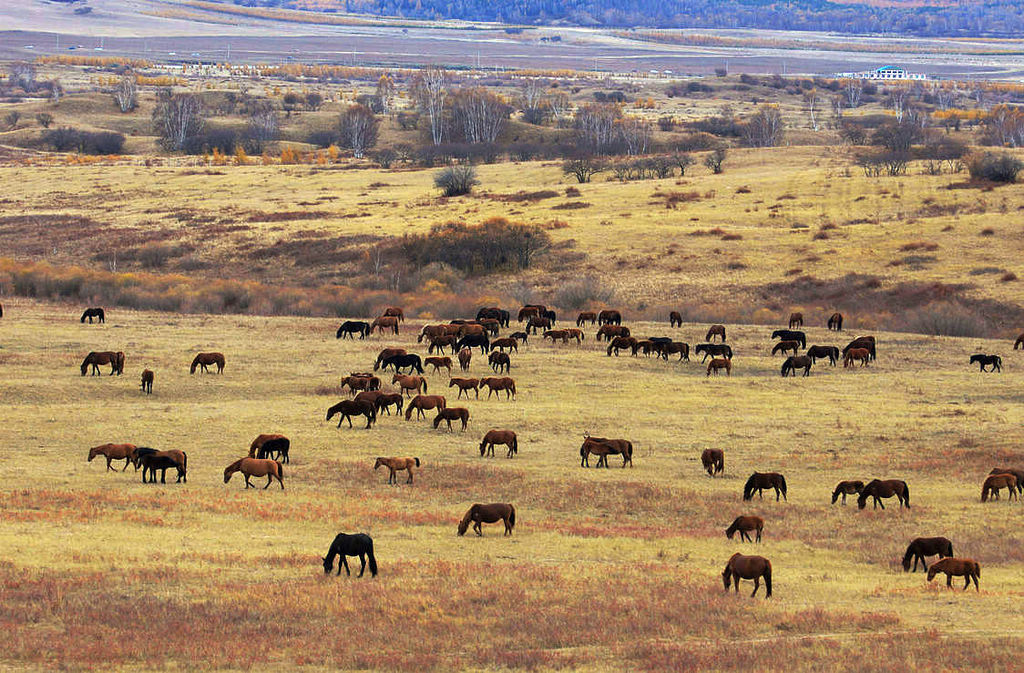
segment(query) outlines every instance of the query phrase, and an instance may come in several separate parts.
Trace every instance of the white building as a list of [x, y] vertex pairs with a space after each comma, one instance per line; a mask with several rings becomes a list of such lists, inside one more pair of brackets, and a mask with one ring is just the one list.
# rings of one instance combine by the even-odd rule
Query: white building
[[927, 75], [919, 73], [910, 73], [901, 67], [895, 66], [884, 66], [873, 70], [864, 72], [853, 72], [839, 73], [837, 77], [846, 78], [852, 78], [883, 81], [918, 80], [927, 80]]

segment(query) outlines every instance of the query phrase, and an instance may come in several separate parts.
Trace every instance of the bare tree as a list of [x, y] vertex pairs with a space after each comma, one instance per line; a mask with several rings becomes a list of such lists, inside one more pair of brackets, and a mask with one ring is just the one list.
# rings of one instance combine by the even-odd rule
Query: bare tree
[[396, 87], [392, 78], [386, 72], [378, 79], [376, 90], [376, 95], [380, 102], [383, 115], [391, 115], [394, 111], [395, 107], [394, 103], [396, 94]]
[[197, 95], [189, 93], [172, 94], [168, 89], [159, 95], [160, 100], [153, 113], [153, 121], [156, 133], [160, 136], [160, 144], [168, 150], [179, 151], [185, 148], [189, 141], [200, 133], [204, 126], [204, 112], [201, 100]]
[[845, 98], [847, 107], [852, 108], [859, 107], [863, 93], [863, 80], [850, 78], [843, 81], [843, 94]]
[[499, 96], [481, 87], [458, 90], [453, 97], [451, 104], [453, 117], [465, 140], [470, 143], [494, 143], [503, 129], [511, 112], [511, 107]]
[[639, 117], [629, 116], [618, 121], [618, 133], [628, 155], [638, 155], [647, 153], [652, 136], [652, 128], [651, 123]]
[[599, 153], [605, 152], [615, 139], [616, 131], [616, 123], [622, 116], [621, 109], [617, 104], [591, 104], [583, 106], [577, 110], [574, 122], [581, 143], [586, 149]]
[[808, 113], [812, 129], [816, 131], [818, 130], [817, 114], [821, 105], [821, 97], [817, 89], [813, 88], [804, 91], [802, 98], [804, 110]]
[[844, 111], [844, 97], [840, 95], [837, 95], [830, 98], [830, 104], [832, 113], [833, 123], [836, 128], [841, 127]]
[[543, 124], [550, 110], [544, 95], [547, 88], [547, 81], [537, 78], [528, 78], [523, 81], [520, 87], [521, 102], [523, 110], [523, 118], [527, 123], [536, 124]]
[[727, 155], [727, 149], [723, 146], [719, 146], [707, 155], [704, 162], [706, 167], [707, 167], [715, 174], [719, 174], [723, 172], [723, 165]]
[[248, 119], [246, 137], [247, 150], [254, 154], [262, 153], [267, 144], [276, 140], [279, 136], [280, 124], [278, 112], [270, 101], [260, 101], [254, 107]]
[[49, 82], [50, 98], [51, 103], [57, 106], [64, 95], [64, 90], [61, 83], [58, 79], [54, 79]]
[[22, 61], [12, 63], [8, 66], [9, 80], [12, 85], [19, 86], [26, 91], [31, 91], [35, 88], [36, 68], [32, 63]]
[[338, 127], [342, 146], [353, 151], [355, 158], [362, 158], [367, 150], [373, 147], [377, 142], [379, 129], [379, 120], [368, 107], [358, 104], [354, 104], [340, 114]]
[[548, 97], [547, 104], [557, 122], [566, 117], [571, 106], [569, 96], [561, 91]]
[[776, 104], [762, 105], [748, 123], [744, 125], [743, 130], [744, 139], [750, 147], [774, 147], [781, 141], [785, 126], [781, 112]]
[[571, 175], [577, 179], [578, 183], [585, 183], [590, 182], [592, 176], [606, 169], [604, 162], [599, 159], [588, 154], [583, 154], [567, 159], [563, 164], [563, 173], [566, 175]]
[[945, 110], [951, 108], [954, 104], [959, 91], [955, 83], [951, 82], [943, 82], [934, 84], [932, 91], [935, 99], [936, 107], [941, 110]]
[[431, 138], [434, 145], [440, 145], [443, 139], [445, 106], [450, 93], [451, 82], [447, 72], [442, 66], [430, 66], [417, 72], [413, 79], [410, 90], [411, 94], [428, 118], [430, 125]]
[[122, 113], [129, 112], [137, 107], [138, 95], [137, 81], [135, 76], [131, 73], [123, 75], [113, 90], [113, 99]]

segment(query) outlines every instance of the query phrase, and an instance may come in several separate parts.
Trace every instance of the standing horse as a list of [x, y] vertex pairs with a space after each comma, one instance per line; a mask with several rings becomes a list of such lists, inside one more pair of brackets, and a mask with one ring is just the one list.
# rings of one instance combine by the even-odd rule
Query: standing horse
[[504, 523], [505, 530], [504, 535], [511, 536], [516, 522], [516, 512], [514, 506], [508, 503], [493, 503], [491, 504], [473, 504], [466, 513], [458, 526], [458, 535], [463, 536], [472, 522], [474, 531], [478, 536], [482, 536], [482, 523], [494, 523], [500, 520]]
[[364, 321], [345, 321], [338, 329], [336, 333], [336, 339], [347, 338], [355, 339], [354, 334], [359, 334], [359, 339], [365, 339], [370, 333], [370, 324]]
[[432, 354], [436, 351], [443, 356], [445, 347], [449, 348], [454, 353], [458, 338], [454, 335], [442, 335], [444, 336], [431, 337], [428, 349], [428, 354]]
[[489, 400], [492, 394], [496, 394], [500, 399], [500, 391], [506, 391], [506, 399], [511, 399], [516, 397], [516, 387], [514, 379], [507, 377], [485, 377], [480, 379], [481, 386], [485, 385], [489, 388], [488, 397]]
[[831, 504], [835, 504], [841, 495], [842, 497], [842, 504], [845, 505], [847, 495], [858, 495], [864, 490], [864, 482], [860, 480], [847, 480], [845, 481], [840, 481], [835, 488], [832, 495]]
[[388, 484], [397, 484], [397, 471], [404, 470], [408, 471], [408, 478], [406, 483], [413, 484], [413, 467], [420, 468], [420, 461], [418, 457], [377, 457], [374, 467], [375, 472], [380, 466], [386, 466], [389, 470]]
[[434, 366], [433, 373], [437, 373], [440, 368], [445, 368], [450, 376], [453, 362], [450, 357], [438, 357], [427, 357], [423, 361], [426, 366]]
[[380, 334], [384, 334], [386, 330], [390, 330], [395, 335], [399, 335], [399, 321], [397, 317], [389, 316], [375, 318], [370, 327], [371, 335], [376, 328]]
[[270, 458], [272, 453], [278, 460], [285, 462], [290, 462], [289, 456], [290, 440], [282, 434], [259, 434], [251, 443], [248, 455], [251, 458]]
[[721, 449], [716, 449], [708, 448], [703, 451], [701, 455], [701, 460], [703, 467], [707, 472], [709, 476], [713, 476], [724, 471], [724, 451]]
[[791, 330], [795, 327], [803, 327], [803, 314], [800, 312], [792, 312], [789, 318], [788, 326]]
[[626, 468], [627, 462], [632, 469], [633, 446], [629, 440], [592, 437], [586, 432], [580, 449], [581, 467], [589, 467], [589, 456], [593, 454], [599, 456], [595, 467], [608, 467], [608, 455], [622, 455], [623, 460], [622, 468]]
[[344, 400], [328, 408], [325, 420], [330, 421], [335, 414], [340, 414], [337, 427], [340, 428], [343, 421], [348, 420], [351, 429], [353, 427], [351, 416], [357, 416], [361, 415], [365, 416], [367, 420], [366, 429], [370, 429], [372, 425], [376, 420], [376, 409], [373, 403], [363, 400]]
[[884, 511], [885, 507], [881, 501], [882, 498], [897, 497], [900, 507], [910, 508], [909, 497], [909, 488], [906, 482], [901, 480], [882, 480], [874, 479], [866, 485], [858, 498], [857, 504], [859, 509], [865, 509], [868, 496], [873, 498], [873, 510], [880, 506]]
[[730, 589], [730, 580], [735, 582], [735, 592], [739, 591], [740, 579], [754, 579], [755, 588], [750, 597], [755, 596], [760, 587], [760, 579], [764, 577], [766, 589], [765, 598], [771, 597], [772, 593], [772, 570], [770, 562], [766, 558], [759, 556], [746, 556], [735, 552], [730, 558], [722, 574], [726, 592]]
[[91, 375], [100, 375], [100, 371], [99, 366], [109, 364], [111, 368], [110, 376], [117, 374], [119, 377], [123, 372], [125, 360], [125, 356], [123, 352], [90, 352], [83, 361], [81, 365], [81, 375], [84, 377], [91, 366]]
[[862, 367], [867, 366], [870, 359], [870, 351], [866, 348], [852, 348], [845, 352], [843, 359], [843, 366], [846, 368], [853, 366], [855, 361], [860, 361]]
[[612, 309], [606, 309], [599, 312], [597, 320], [598, 325], [621, 325], [622, 319], [620, 311]]
[[400, 307], [394, 306], [390, 306], [385, 308], [382, 314], [382, 317], [395, 317], [398, 321], [404, 322], [404, 310]]
[[725, 369], [728, 376], [731, 376], [731, 360], [723, 358], [714, 358], [708, 363], [706, 375], [708, 378], [713, 373], [717, 376], [720, 369]]
[[454, 387], [458, 387], [457, 399], [460, 399], [463, 392], [466, 392], [468, 399], [468, 390], [472, 389], [475, 393], [475, 397], [479, 399], [479, 379], [473, 378], [465, 378], [455, 377], [450, 379], [449, 388]]
[[999, 500], [999, 490], [1004, 488], [1008, 489], [1009, 494], [1008, 501], [1018, 499], [1018, 479], [1016, 475], [1007, 473], [988, 476], [984, 481], [981, 496], [981, 502], [986, 502], [991, 494], [994, 500]]
[[1005, 467], [1007, 468], [1000, 467], [996, 467], [988, 474], [992, 475], [1003, 474], [1011, 474], [1017, 477], [1017, 492], [1024, 495], [1024, 469]]
[[442, 409], [446, 407], [446, 400], [444, 396], [438, 395], [416, 395], [410, 402], [406, 409], [405, 416], [405, 420], [410, 420], [414, 409], [417, 413], [417, 418], [425, 418], [424, 410], [433, 409], [437, 408]]
[[726, 342], [726, 330], [724, 325], [719, 324], [715, 324], [710, 326], [706, 334], [705, 341], [710, 342], [714, 336], [719, 336], [722, 342]]
[[378, 371], [380, 368], [383, 362], [397, 355], [406, 355], [407, 351], [403, 348], [393, 347], [382, 349], [379, 353], [374, 363], [373, 371]]
[[404, 394], [408, 393], [411, 397], [413, 391], [419, 394], [428, 392], [427, 380], [424, 377], [413, 375], [394, 374], [391, 384], [397, 383], [400, 388], [400, 392]]
[[991, 372], [1001, 372], [1001, 357], [997, 355], [975, 354], [970, 357], [969, 364], [978, 363], [981, 372], [988, 371], [985, 366], [992, 366]]
[[468, 348], [463, 348], [457, 353], [461, 371], [468, 371], [470, 367], [472, 356], [472, 350]]
[[785, 377], [790, 374], [796, 377], [796, 371], [801, 368], [804, 370], [803, 377], [809, 376], [813, 361], [808, 355], [802, 356], [790, 356], [784, 362], [781, 368], [781, 375]]
[[333, 567], [334, 558], [340, 555], [340, 561], [338, 565], [337, 575], [339, 575], [343, 566], [347, 575], [351, 576], [346, 556], [359, 556], [361, 564], [361, 568], [357, 577], [362, 577], [367, 566], [367, 559], [372, 577], [377, 577], [378, 567], [374, 554], [372, 537], [363, 533], [351, 535], [339, 533], [331, 544], [327, 555], [323, 559], [324, 572], [329, 575]]
[[161, 470], [161, 483], [165, 483], [166, 470], [173, 467], [177, 470], [177, 476], [176, 483], [181, 482], [187, 483], [187, 454], [183, 451], [175, 449], [142, 453], [140, 448], [135, 454], [139, 463], [142, 467], [142, 475], [143, 483], [147, 483], [147, 470], [152, 478], [148, 483], [156, 483], [156, 470]]
[[452, 433], [452, 421], [457, 420], [461, 421], [461, 430], [465, 432], [469, 418], [469, 412], [467, 408], [456, 407], [450, 408], [446, 407], [439, 410], [433, 422], [433, 427], [436, 431], [442, 420], [447, 423], [448, 431]]
[[85, 323], [87, 318], [90, 325], [92, 324], [94, 316], [96, 318], [98, 323], [105, 323], [105, 312], [103, 308], [99, 307], [95, 307], [93, 308], [87, 308], [83, 313], [80, 320], [81, 323]]
[[[390, 417], [390, 406], [396, 406], [396, 415], [401, 415], [404, 404], [404, 396], [400, 393], [383, 393], [376, 397], [374, 401], [375, 409], [378, 416], [380, 411], [385, 411]], [[356, 399], [360, 399], [358, 395]]]
[[869, 351], [871, 360], [876, 360], [876, 341], [874, 336], [870, 335], [855, 338], [845, 346], [842, 350], [844, 357], [848, 351], [855, 348], [863, 348]]
[[628, 336], [621, 336], [613, 338], [607, 349], [607, 355], [611, 357], [613, 350], [617, 358], [620, 350], [630, 349], [635, 353], [634, 347], [637, 345], [637, 341], [634, 337]]
[[944, 572], [947, 577], [947, 588], [952, 589], [952, 576], [963, 576], [965, 580], [964, 591], [968, 590], [972, 580], [979, 593], [980, 565], [972, 559], [947, 557], [939, 560], [928, 569], [927, 579], [930, 583], [938, 572]]
[[620, 337], [629, 337], [631, 334], [630, 328], [623, 326], [606, 324], [601, 326], [597, 332], [595, 338], [597, 341], [601, 341], [603, 335], [607, 341], [611, 341], [613, 338]]
[[752, 542], [749, 533], [751, 531], [756, 531], [756, 542], [761, 543], [764, 522], [763, 518], [756, 516], [737, 516], [725, 532], [728, 539], [733, 539], [735, 533], [739, 530], [741, 537], [741, 541]]
[[503, 369], [505, 373], [509, 373], [510, 363], [510, 358], [508, 354], [500, 351], [498, 352], [491, 352], [489, 356], [489, 363], [492, 369], [496, 373], [501, 373]]
[[842, 331], [843, 318], [842, 314], [838, 312], [834, 312], [829, 318], [827, 324], [827, 330]]
[[152, 394], [152, 388], [154, 380], [154, 372], [149, 369], [145, 369], [141, 375], [141, 390], [148, 394]]
[[783, 341], [793, 341], [798, 342], [801, 348], [806, 348], [806, 335], [803, 331], [784, 329], [781, 329], [772, 331], [771, 339], [773, 340], [777, 338]]
[[788, 501], [787, 494], [787, 486], [786, 481], [783, 475], [778, 473], [764, 473], [754, 472], [748, 479], [744, 487], [743, 496], [743, 500], [747, 501], [751, 500], [755, 489], [762, 500], [763, 498], [763, 490], [771, 488], [775, 490], [777, 503], [781, 497]]
[[422, 364], [422, 360], [418, 354], [396, 354], [385, 358], [380, 362], [381, 369], [386, 371], [389, 367], [393, 367], [395, 372], [399, 373], [404, 369], [408, 368], [410, 373], [415, 372], [421, 375], [425, 373]]
[[1014, 342], [1013, 350], [1020, 348], [1024, 349], [1024, 333], [1020, 334]]
[[218, 374], [222, 374], [225, 364], [225, 358], [223, 354], [218, 352], [212, 352], [208, 353], [198, 353], [190, 365], [190, 374], [195, 374], [197, 366], [201, 368], [201, 373], [207, 373], [210, 365], [216, 365]]
[[681, 314], [677, 311], [670, 311], [669, 315], [670, 323], [670, 327], [681, 327], [683, 322]]
[[924, 570], [928, 570], [925, 557], [937, 555], [941, 558], [953, 556], [953, 547], [951, 541], [944, 537], [919, 538], [911, 541], [905, 552], [902, 563], [905, 572], [911, 572], [911, 559], [913, 559], [913, 572], [916, 572], [918, 560], [920, 560]]
[[115, 471], [111, 466], [111, 461], [124, 459], [126, 461], [122, 471], [125, 471], [131, 462], [137, 447], [132, 444], [115, 444], [109, 443], [102, 445], [90, 448], [88, 456], [87, 462], [91, 462], [96, 456], [104, 456], [106, 459], [106, 466], [108, 471]]
[[551, 320], [546, 317], [541, 317], [535, 316], [530, 318], [527, 323], [525, 331], [529, 334], [537, 334], [539, 329], [550, 330], [552, 326]]
[[838, 347], [832, 346], [823, 346], [813, 345], [806, 351], [805, 355], [811, 358], [812, 363], [816, 363], [816, 359], [821, 358], [828, 358], [832, 366], [836, 365], [840, 355]]
[[577, 327], [581, 327], [587, 322], [593, 325], [597, 322], [597, 314], [594, 312], [580, 312], [578, 316], [576, 321]]
[[502, 352], [507, 348], [511, 351], [515, 350], [518, 354], [518, 340], [508, 337], [493, 340], [491, 343], [491, 348], [492, 350], [496, 349]]
[[721, 343], [704, 343], [698, 345], [694, 348], [694, 352], [697, 356], [703, 354], [702, 363], [707, 361], [708, 356], [714, 358], [719, 356], [730, 360], [733, 356], [733, 352], [730, 345]]
[[267, 489], [275, 478], [279, 481], [282, 490], [284, 489], [283, 482], [283, 467], [281, 463], [274, 460], [245, 457], [230, 464], [224, 471], [224, 484], [228, 483], [233, 474], [239, 472], [243, 474], [245, 482], [245, 488], [255, 488], [250, 482], [250, 477], [267, 477], [267, 483], [263, 489]]
[[485, 434], [479, 446], [481, 458], [488, 454], [493, 457], [495, 444], [502, 444], [508, 446], [507, 458], [511, 459], [514, 455], [518, 453], [518, 447], [517, 436], [515, 432], [510, 430], [504, 430], [492, 429]]

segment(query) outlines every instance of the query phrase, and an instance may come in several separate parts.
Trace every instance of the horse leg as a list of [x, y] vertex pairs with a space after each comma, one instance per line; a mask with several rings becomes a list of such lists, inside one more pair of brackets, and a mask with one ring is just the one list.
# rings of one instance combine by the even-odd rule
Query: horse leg
[[947, 574], [947, 587], [948, 589], [952, 589], [951, 583], [952, 579], [952, 574]]
[[108, 456], [105, 456], [106, 459], [106, 463], [107, 471], [114, 471], [111, 466], [111, 462], [112, 458]]
[[512, 530], [508, 516], [503, 519], [505, 530], [505, 536], [512, 536]]
[[978, 581], [978, 575], [974, 573], [971, 573], [970, 577], [974, 582], [976, 588], [976, 592], [980, 592], [980, 589]]
[[406, 483], [408, 484], [412, 484], [413, 482], [413, 468], [410, 466], [406, 468], [408, 473], [408, 478]]
[[125, 471], [130, 463], [131, 462], [129, 457], [126, 456], [125, 458], [126, 462], [124, 468], [123, 467], [122, 471]]
[[964, 591], [968, 590], [971, 582], [971, 577], [972, 577], [971, 573], [967, 573], [966, 575], [965, 573], [965, 582]]
[[361, 578], [365, 572], [366, 564], [366, 558], [364, 553], [359, 553], [359, 557], [361, 564], [361, 568], [359, 573], [357, 577]]
[[756, 532], [756, 542], [760, 543], [761, 542], [762, 534], [762, 529], [758, 528]]
[[250, 481], [250, 475], [243, 473], [244, 479], [245, 484], [247, 489], [253, 486], [251, 484]]
[[264, 488], [265, 491], [271, 484], [274, 476], [273, 473], [268, 473], [267, 478], [268, 480]]
[[754, 589], [750, 597], [754, 597], [757, 593], [760, 587], [760, 577], [755, 577], [754, 580]]
[[473, 530], [475, 531], [477, 535], [482, 537], [482, 527], [481, 522], [482, 521], [478, 520], [474, 522]]
[[746, 531], [741, 529], [739, 532], [740, 532], [741, 537], [741, 541], [751, 541], [747, 532]]
[[[348, 565], [345, 552], [340, 555], [341, 561], [344, 566], [347, 576], [351, 575], [349, 566]], [[340, 568], [338, 573], [340, 576]]]

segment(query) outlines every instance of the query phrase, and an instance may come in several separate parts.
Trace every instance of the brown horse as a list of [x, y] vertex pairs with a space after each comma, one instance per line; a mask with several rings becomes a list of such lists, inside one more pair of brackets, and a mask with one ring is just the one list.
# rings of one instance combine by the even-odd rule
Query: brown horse
[[451, 358], [446, 356], [447, 357], [428, 357], [424, 359], [424, 365], [432, 365], [434, 368], [433, 372], [437, 373], [440, 368], [445, 368], [450, 376], [453, 364]]
[[550, 318], [534, 316], [528, 320], [525, 330], [528, 334], [530, 333], [537, 334], [539, 329], [549, 330], [552, 326]]
[[461, 421], [461, 431], [465, 431], [469, 418], [469, 412], [467, 408], [456, 407], [450, 408], [446, 407], [439, 410], [433, 422], [433, 428], [437, 430], [442, 420], [447, 423], [448, 431], [452, 433], [452, 421], [457, 420]]
[[790, 330], [796, 327], [803, 327], [803, 314], [800, 312], [794, 312], [790, 314], [788, 326]]
[[583, 326], [586, 322], [588, 322], [593, 325], [597, 322], [597, 314], [594, 312], [580, 312], [577, 318], [576, 324], [579, 327]]
[[370, 387], [371, 378], [360, 376], [350, 375], [342, 379], [340, 387], [343, 391], [346, 386], [349, 387], [350, 394], [354, 395], [359, 391], [365, 391]]
[[472, 350], [469, 348], [462, 348], [458, 354], [458, 358], [460, 365], [461, 371], [467, 371], [469, 370], [472, 357]]
[[87, 462], [91, 462], [96, 456], [104, 456], [106, 460], [107, 471], [115, 471], [111, 466], [111, 461], [124, 459], [126, 461], [122, 471], [126, 470], [133, 459], [136, 446], [132, 444], [117, 444], [110, 443], [94, 447], [89, 450]]
[[383, 410], [390, 416], [390, 406], [396, 406], [396, 415], [401, 415], [404, 404], [404, 396], [400, 393], [384, 393], [379, 395], [374, 403], [378, 414]]
[[500, 391], [506, 391], [506, 399], [516, 398], [516, 387], [514, 379], [507, 377], [485, 377], [480, 379], [480, 385], [489, 387], [488, 398], [490, 400], [491, 395], [497, 393], [500, 399]]
[[1004, 488], [1008, 489], [1009, 495], [1008, 500], [1014, 500], [1018, 499], [1018, 479], [1016, 475], [1007, 473], [988, 476], [984, 481], [981, 496], [981, 502], [986, 502], [991, 494], [994, 500], [999, 500], [999, 491]]
[[852, 366], [855, 361], [860, 361], [862, 367], [867, 366], [870, 358], [870, 351], [866, 348], [850, 348], [843, 357], [843, 364], [844, 368]]
[[1017, 477], [1017, 487], [1018, 493], [1024, 494], [1024, 469], [1005, 467], [996, 467], [988, 474], [992, 475], [1001, 474], [1011, 474]]
[[585, 336], [584, 332], [580, 329], [576, 328], [567, 328], [565, 331], [567, 340], [571, 339], [575, 339], [578, 345], [583, 343], [581, 342], [585, 340]]
[[903, 567], [906, 572], [911, 572], [911, 559], [913, 559], [913, 572], [916, 572], [918, 560], [922, 563], [923, 569], [927, 571], [926, 557], [936, 555], [941, 558], [953, 556], [953, 547], [951, 541], [944, 537], [933, 537], [929, 538], [915, 538], [908, 546], [902, 562]]
[[149, 369], [145, 369], [141, 375], [141, 390], [148, 394], [152, 394], [152, 388], [154, 380], [154, 372]]
[[600, 327], [595, 337], [597, 341], [601, 341], [603, 335], [607, 341], [611, 341], [613, 338], [620, 337], [628, 337], [632, 334], [628, 327], [617, 325], [605, 324]]
[[490, 345], [492, 350], [496, 349], [502, 352], [507, 348], [508, 350], [518, 352], [518, 340], [506, 337], [493, 340]]
[[511, 536], [516, 522], [516, 512], [514, 506], [508, 503], [493, 503], [491, 504], [473, 504], [466, 513], [458, 526], [458, 535], [463, 536], [472, 522], [474, 531], [478, 536], [482, 536], [482, 523], [494, 523], [500, 520], [504, 523], [505, 530], [504, 535]]
[[859, 348], [867, 349], [869, 351], [871, 360], [876, 360], [876, 348], [877, 346], [875, 337], [871, 335], [857, 337], [850, 342], [841, 350], [844, 356], [850, 349]]
[[251, 443], [249, 448], [248, 457], [253, 458], [263, 458], [264, 456], [259, 455], [265, 443], [277, 440], [287, 440], [288, 438], [280, 434], [259, 434]]
[[378, 355], [374, 364], [373, 371], [378, 371], [382, 363], [386, 360], [393, 357], [401, 355], [407, 355], [406, 348], [390, 347], [381, 350]]
[[703, 451], [701, 455], [701, 459], [703, 467], [707, 472], [709, 476], [713, 476], [724, 471], [724, 451], [721, 449], [714, 449], [708, 448]]
[[1014, 342], [1013, 350], [1020, 348], [1024, 349], [1024, 333], [1020, 334]]
[[370, 331], [371, 335], [375, 329], [381, 334], [384, 334], [386, 330], [390, 330], [392, 334], [397, 335], [399, 334], [399, 321], [397, 317], [391, 316], [384, 317], [377, 317], [371, 324]]
[[859, 495], [864, 489], [864, 482], [860, 480], [847, 480], [845, 481], [840, 481], [835, 488], [832, 495], [831, 504], [835, 504], [842, 495], [842, 504], [845, 505], [847, 495]]
[[283, 491], [283, 467], [281, 463], [274, 460], [245, 457], [234, 462], [224, 469], [224, 484], [228, 483], [232, 475], [238, 472], [243, 474], [245, 482], [245, 488], [255, 488], [250, 481], [250, 477], [267, 477], [267, 483], [264, 488], [268, 488], [276, 477]]
[[588, 433], [584, 433], [584, 443], [580, 447], [581, 467], [589, 467], [589, 455], [598, 455], [598, 461], [594, 467], [598, 468], [602, 466], [609, 467], [607, 459], [609, 455], [622, 455], [623, 460], [622, 469], [628, 464], [632, 468], [633, 445], [629, 440], [591, 437]]
[[827, 324], [827, 330], [842, 331], [843, 318], [842, 314], [838, 312], [834, 312], [829, 318]]
[[442, 409], [446, 407], [446, 397], [439, 395], [416, 395], [409, 403], [406, 409], [405, 416], [406, 421], [410, 420], [414, 409], [417, 413], [417, 418], [425, 418], [424, 410], [435, 409], [435, 408]]
[[909, 497], [909, 488], [906, 482], [901, 480], [882, 480], [874, 479], [866, 485], [858, 498], [858, 509], [865, 509], [868, 496], [873, 498], [873, 510], [880, 506], [884, 511], [885, 507], [881, 501], [882, 498], [897, 497], [900, 507], [910, 508]]
[[485, 434], [480, 444], [479, 448], [481, 457], [488, 454], [493, 457], [495, 444], [502, 444], [508, 446], [507, 458], [511, 459], [513, 455], [518, 453], [518, 445], [516, 433], [510, 430], [504, 430], [492, 429]]
[[774, 355], [780, 352], [784, 354], [788, 351], [792, 351], [795, 356], [798, 353], [800, 348], [800, 344], [798, 341], [790, 340], [780, 340], [773, 348], [770, 355]]
[[473, 378], [464, 378], [454, 377], [450, 379], [449, 388], [454, 387], [458, 387], [459, 391], [458, 392], [457, 399], [461, 398], [461, 396], [465, 391], [468, 399], [468, 390], [474, 390], [477, 400], [479, 396], [479, 379]]
[[760, 498], [763, 499], [763, 490], [771, 488], [775, 490], [777, 503], [781, 497], [788, 502], [787, 491], [787, 486], [785, 478], [782, 474], [773, 472], [767, 473], [754, 472], [748, 479], [744, 487], [743, 500], [748, 501], [752, 499], [755, 490], [757, 491]]
[[522, 322], [530, 318], [540, 316], [546, 308], [546, 307], [538, 305], [525, 305], [520, 310], [518, 314], [518, 322]]
[[731, 540], [736, 532], [740, 532], [741, 537], [741, 541], [752, 542], [749, 533], [751, 531], [756, 531], [756, 542], [761, 543], [764, 522], [763, 518], [756, 516], [738, 516], [726, 530], [726, 537]]
[[705, 341], [711, 342], [713, 336], [719, 336], [722, 342], [726, 341], [726, 330], [724, 325], [719, 324], [715, 324], [710, 326], [706, 334]]
[[614, 350], [615, 357], [618, 357], [619, 351], [629, 349], [635, 353], [634, 347], [637, 345], [637, 341], [634, 337], [628, 336], [620, 336], [614, 338], [610, 343], [607, 349], [607, 355], [611, 356]]
[[351, 429], [352, 427], [352, 416], [357, 416], [361, 415], [365, 416], [367, 420], [366, 429], [370, 429], [376, 420], [376, 408], [374, 404], [368, 401], [362, 400], [344, 400], [328, 408], [325, 420], [329, 421], [335, 414], [339, 414], [339, 421], [337, 426], [339, 429], [344, 421], [348, 420]]
[[457, 336], [459, 329], [459, 325], [438, 324], [436, 325], [427, 325], [423, 327], [417, 338], [417, 343], [422, 343], [425, 338], [429, 340], [440, 337], [447, 336]]
[[707, 369], [706, 376], [711, 377], [709, 376], [713, 373], [717, 375], [720, 369], [725, 369], [728, 376], [731, 376], [731, 360], [724, 358], [713, 358], [709, 363]]
[[377, 457], [374, 467], [374, 471], [381, 466], [386, 466], [389, 470], [388, 484], [397, 484], [397, 471], [404, 470], [408, 470], [408, 478], [406, 483], [413, 484], [413, 467], [420, 468], [420, 461], [418, 457]]
[[394, 374], [391, 384], [398, 383], [400, 390], [403, 394], [407, 393], [411, 394], [413, 390], [418, 394], [428, 392], [427, 382], [425, 378], [417, 375], [412, 375]]
[[436, 350], [439, 354], [443, 354], [446, 347], [454, 352], [456, 345], [458, 341], [458, 337], [454, 335], [445, 335], [431, 338], [428, 348], [428, 354], [432, 354]]
[[390, 306], [385, 308], [382, 314], [382, 317], [395, 317], [400, 321], [404, 322], [404, 312], [402, 308], [394, 306]]
[[597, 319], [598, 325], [606, 325], [608, 324], [621, 325], [622, 317], [620, 311], [612, 309], [606, 309], [599, 312]]
[[489, 356], [489, 364], [495, 373], [500, 373], [504, 370], [505, 374], [509, 372], [510, 364], [510, 358], [508, 354], [503, 352], [491, 352]]
[[755, 588], [750, 597], [755, 596], [760, 587], [760, 579], [764, 577], [766, 589], [765, 598], [772, 597], [772, 570], [770, 562], [766, 558], [759, 556], [746, 556], [735, 552], [730, 558], [722, 574], [726, 593], [729, 589], [731, 579], [735, 584], [735, 591], [739, 592], [739, 584], [741, 579], [754, 579]]
[[791, 373], [795, 378], [797, 370], [804, 369], [803, 377], [809, 376], [814, 361], [808, 356], [803, 356], [789, 356], [784, 362], [781, 368], [781, 374], [784, 378]]
[[670, 311], [669, 317], [670, 319], [670, 327], [681, 327], [683, 322], [681, 314], [677, 311]]
[[123, 352], [90, 352], [83, 361], [81, 365], [81, 375], [85, 376], [91, 365], [91, 375], [100, 375], [99, 365], [111, 365], [111, 377], [116, 374], [120, 376], [123, 372], [125, 360], [125, 356]]
[[947, 577], [947, 588], [952, 589], [952, 576], [961, 576], [965, 578], [964, 591], [968, 590], [972, 580], [973, 580], [977, 592], [980, 592], [979, 584], [980, 574], [980, 565], [972, 559], [947, 557], [939, 560], [928, 569], [927, 579], [930, 583], [938, 572], [944, 572]]
[[563, 329], [558, 330], [548, 330], [543, 333], [542, 340], [550, 338], [553, 344], [560, 339], [564, 343], [568, 343], [568, 335], [567, 330]]
[[187, 483], [187, 454], [183, 451], [175, 449], [163, 451], [157, 451], [143, 455], [136, 451], [135, 460], [137, 464], [142, 466], [142, 475], [143, 483], [147, 483], [147, 470], [152, 478], [149, 483], [156, 483], [156, 471], [161, 469], [161, 483], [165, 483], [166, 470], [172, 467], [176, 468], [177, 474], [176, 483], [181, 482]]
[[225, 364], [225, 358], [223, 354], [218, 352], [211, 352], [209, 353], [198, 353], [190, 365], [190, 374], [194, 374], [197, 367], [201, 367], [201, 373], [207, 373], [209, 365], [216, 365], [218, 374], [222, 374]]

